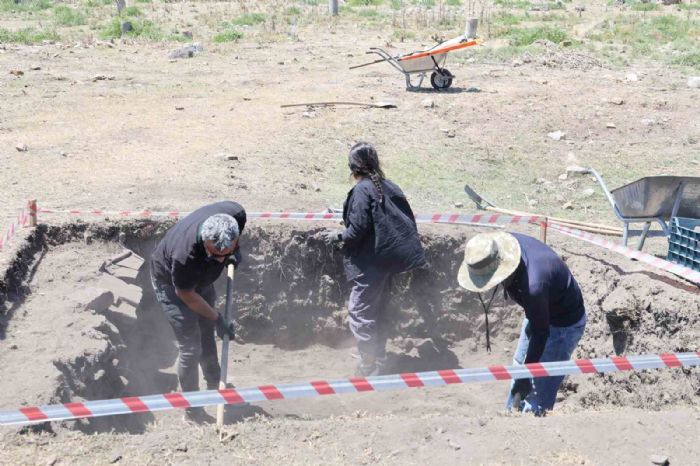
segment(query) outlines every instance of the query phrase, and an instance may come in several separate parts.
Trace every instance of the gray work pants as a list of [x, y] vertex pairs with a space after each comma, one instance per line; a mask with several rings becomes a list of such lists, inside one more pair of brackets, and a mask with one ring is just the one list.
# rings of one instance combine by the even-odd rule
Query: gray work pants
[[383, 358], [385, 354], [385, 348], [389, 329], [387, 319], [386, 307], [388, 303], [391, 281], [394, 274], [374, 267], [370, 267], [352, 280], [352, 288], [348, 303], [350, 329], [355, 337], [360, 353], [377, 358]]
[[[184, 302], [176, 296], [173, 286], [162, 284], [151, 278], [156, 297], [174, 331], [179, 351], [177, 373], [182, 391], [199, 391], [199, 382], [198, 365], [201, 366], [208, 389], [216, 389], [219, 383], [221, 371], [218, 359], [215, 341], [215, 322], [205, 318], [188, 308]], [[209, 305], [213, 306], [216, 298], [213, 284], [197, 291]]]

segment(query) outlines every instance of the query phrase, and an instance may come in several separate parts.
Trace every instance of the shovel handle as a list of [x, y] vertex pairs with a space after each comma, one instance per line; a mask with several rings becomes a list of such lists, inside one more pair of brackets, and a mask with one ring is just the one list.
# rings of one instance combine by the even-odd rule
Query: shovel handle
[[[222, 341], [222, 346], [220, 364], [221, 372], [219, 385], [219, 389], [225, 389], [227, 381], [229, 338], [228, 334], [224, 334]], [[227, 321], [229, 320], [232, 297], [232, 290], [235, 270], [233, 264], [229, 264], [227, 268], [227, 282], [226, 301], [223, 315]], [[217, 427], [219, 428], [223, 427], [224, 415], [224, 405], [217, 405], [216, 422]]]

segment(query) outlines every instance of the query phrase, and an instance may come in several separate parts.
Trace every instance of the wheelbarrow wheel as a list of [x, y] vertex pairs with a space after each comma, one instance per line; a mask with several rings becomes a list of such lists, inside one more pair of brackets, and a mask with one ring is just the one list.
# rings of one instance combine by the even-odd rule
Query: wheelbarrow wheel
[[433, 88], [437, 90], [441, 90], [448, 89], [452, 85], [453, 77], [454, 77], [450, 71], [444, 68], [438, 71], [434, 71], [431, 75], [431, 84]]

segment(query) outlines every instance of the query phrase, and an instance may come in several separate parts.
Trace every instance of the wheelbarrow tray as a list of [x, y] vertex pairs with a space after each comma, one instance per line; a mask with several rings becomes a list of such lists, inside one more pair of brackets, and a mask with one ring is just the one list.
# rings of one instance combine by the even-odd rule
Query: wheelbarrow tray
[[400, 56], [397, 60], [402, 69], [407, 73], [424, 72], [433, 71], [436, 67], [436, 62], [439, 67], [443, 67], [446, 57], [449, 52], [476, 45], [480, 42], [474, 40], [470, 40], [464, 36], [460, 36], [443, 42], [427, 50], [414, 52]]
[[612, 190], [611, 193], [621, 216], [629, 219], [638, 218], [661, 218], [668, 221], [672, 215], [677, 189], [681, 182], [685, 184], [676, 216], [696, 219], [700, 218], [700, 177], [668, 176], [649, 176]]

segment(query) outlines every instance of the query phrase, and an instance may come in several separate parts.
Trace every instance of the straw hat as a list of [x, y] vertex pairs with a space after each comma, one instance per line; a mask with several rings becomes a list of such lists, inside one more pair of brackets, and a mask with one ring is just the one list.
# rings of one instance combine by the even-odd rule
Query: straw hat
[[478, 234], [469, 240], [465, 247], [465, 258], [458, 272], [458, 282], [465, 289], [475, 292], [482, 292], [490, 289], [501, 283], [515, 271], [519, 264], [521, 256], [521, 251], [519, 243], [513, 235], [503, 232]]

